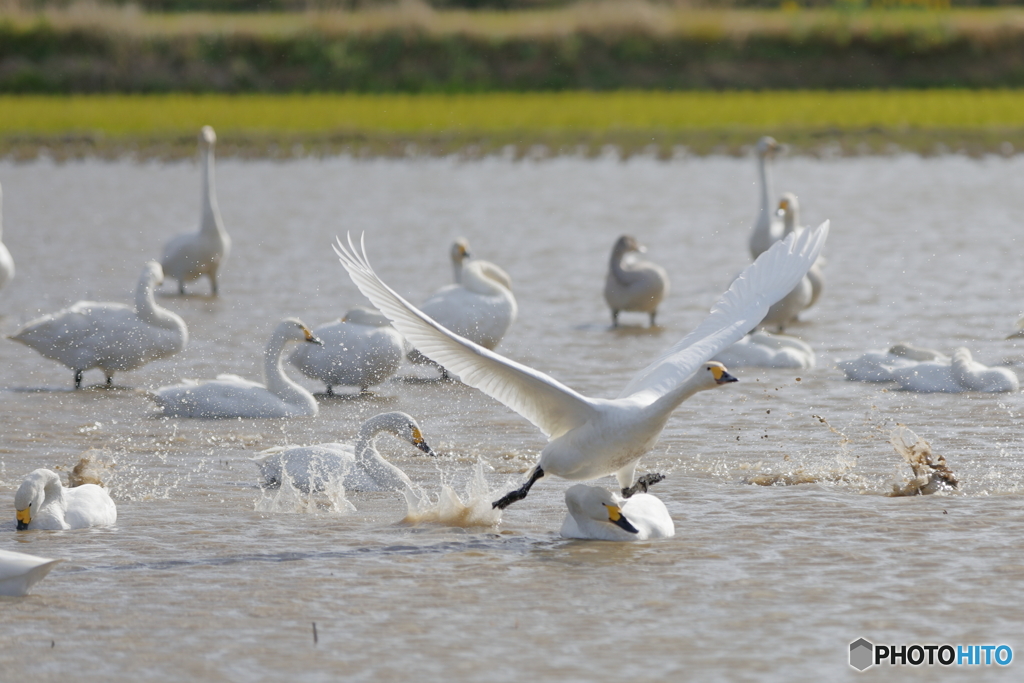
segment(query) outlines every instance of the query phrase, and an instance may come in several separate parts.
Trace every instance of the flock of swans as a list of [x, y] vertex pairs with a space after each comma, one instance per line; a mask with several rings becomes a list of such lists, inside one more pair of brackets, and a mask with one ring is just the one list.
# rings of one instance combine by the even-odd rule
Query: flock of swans
[[[265, 347], [263, 384], [232, 375], [162, 386], [146, 393], [164, 416], [180, 418], [306, 418], [318, 415], [317, 399], [284, 372], [285, 349], [293, 342], [299, 345], [286, 360], [306, 376], [324, 383], [328, 396], [340, 385], [365, 392], [396, 374], [403, 360], [436, 366], [443, 380], [451, 376], [493, 398], [533, 423], [549, 440], [522, 485], [492, 503], [499, 510], [525, 498], [538, 481], [553, 476], [575, 482], [615, 475], [618, 491], [578, 483], [565, 491], [564, 537], [639, 541], [672, 536], [675, 528], [664, 504], [647, 490], [664, 477], [655, 471], [637, 475], [640, 458], [654, 446], [673, 411], [694, 394], [738, 381], [726, 367], [810, 368], [816, 363], [811, 346], [782, 332], [821, 297], [824, 281], [822, 252], [829, 230], [828, 221], [813, 229], [800, 226], [798, 197], [787, 192], [774, 204], [769, 161], [780, 145], [766, 136], [756, 146], [762, 200], [749, 242], [753, 261], [732, 283], [700, 325], [634, 376], [614, 399], [590, 398], [539, 371], [494, 351], [517, 318], [518, 306], [509, 275], [496, 264], [472, 258], [468, 242], [460, 238], [450, 247], [454, 282], [432, 294], [417, 308], [393, 290], [373, 271], [364, 241], [338, 240], [334, 248], [343, 268], [375, 308], [355, 307], [339, 320], [312, 330], [293, 317], [279, 322]], [[183, 351], [190, 340], [185, 320], [155, 303], [154, 290], [166, 277], [175, 280], [182, 295], [187, 283], [207, 276], [213, 296], [218, 294], [218, 272], [232, 245], [217, 206], [214, 172], [215, 131], [208, 126], [201, 130], [202, 190], [200, 229], [168, 241], [161, 262], [146, 262], [136, 288], [135, 305], [83, 301], [30, 322], [10, 337], [73, 370], [75, 387], [80, 388], [84, 371], [100, 368], [110, 386], [115, 374]], [[311, 493], [339, 485], [352, 490], [402, 492], [411, 503], [421, 498], [420, 490], [405, 473], [382, 457], [374, 445], [379, 435], [390, 434], [433, 456], [414, 417], [394, 411], [372, 417], [360, 427], [356, 444], [330, 443], [272, 448], [252, 457], [264, 487], [288, 483]], [[838, 364], [851, 381], [892, 382], [913, 391], [1018, 391], [1017, 376], [1007, 368], [985, 368], [963, 347], [951, 355], [903, 344]], [[116, 507], [104, 488], [91, 484], [66, 489], [55, 472], [39, 468], [27, 476], [14, 496], [18, 529], [71, 529], [115, 523]], [[604, 291], [614, 327], [623, 312], [646, 313], [652, 327], [670, 284], [665, 268], [637, 256], [646, 251], [634, 237], [625, 234], [613, 245]], [[22, 594], [49, 571], [55, 561], [0, 550], [0, 594]], [[0, 288], [14, 275], [13, 260], [0, 240]]]

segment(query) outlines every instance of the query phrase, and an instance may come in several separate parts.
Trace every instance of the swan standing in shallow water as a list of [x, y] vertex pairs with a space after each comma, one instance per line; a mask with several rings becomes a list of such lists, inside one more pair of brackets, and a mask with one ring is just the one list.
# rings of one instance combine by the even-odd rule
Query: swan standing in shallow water
[[815, 367], [815, 356], [812, 348], [804, 342], [796, 338], [783, 335], [774, 335], [761, 331], [749, 335], [714, 356], [714, 360], [731, 367], [758, 367], [782, 369], [809, 369]]
[[231, 240], [224, 227], [216, 198], [214, 150], [216, 136], [212, 126], [203, 126], [200, 136], [200, 146], [202, 157], [202, 191], [200, 228], [198, 232], [179, 235], [170, 240], [165, 246], [161, 263], [167, 277], [177, 280], [180, 294], [185, 295], [185, 283], [196, 280], [204, 275], [210, 279], [212, 295], [218, 295], [217, 275], [219, 268], [230, 253]]
[[2, 223], [2, 188], [0, 188], [0, 289], [3, 289], [10, 280], [14, 278], [15, 268], [12, 256], [2, 241], [3, 224]]
[[[512, 291], [511, 279], [504, 270], [492, 263], [471, 258], [466, 240], [461, 238], [452, 245], [451, 254], [455, 283], [444, 287], [429, 297], [421, 306], [421, 310], [432, 318], [457, 334], [491, 350], [496, 347], [515, 321], [518, 310], [517, 303]], [[430, 360], [414, 348], [408, 355], [410, 361], [417, 363], [426, 363]]]
[[642, 253], [647, 250], [632, 236], [622, 235], [613, 246], [604, 292], [605, 299], [611, 311], [613, 326], [618, 327], [618, 315], [620, 311], [633, 311], [649, 313], [651, 327], [655, 326], [657, 308], [668, 291], [669, 283], [667, 273], [662, 267], [648, 261], [640, 260], [624, 261], [627, 255], [633, 253]]
[[13, 551], [4, 550], [0, 549], [0, 596], [20, 597], [26, 595], [33, 586], [47, 576], [54, 566], [63, 560], [45, 558]]
[[112, 384], [114, 372], [132, 370], [158, 359], [168, 357], [184, 349], [188, 341], [187, 327], [180, 316], [155, 304], [153, 290], [163, 279], [162, 267], [154, 261], [149, 261], [143, 269], [136, 290], [134, 308], [123, 304], [80, 301], [64, 310], [32, 320], [10, 338], [33, 348], [45, 357], [63, 364], [74, 371], [75, 387], [80, 388], [84, 371], [98, 367], [105, 373], [107, 386]]
[[215, 380], [198, 381], [186, 380], [181, 384], [161, 387], [148, 394], [162, 409], [165, 416], [200, 418], [266, 418], [311, 417], [318, 414], [318, 405], [310, 392], [287, 377], [283, 371], [281, 355], [286, 344], [291, 341], [302, 341], [321, 344], [311, 331], [297, 319], [289, 318], [279, 322], [264, 351], [264, 385], [230, 374], [219, 375]]
[[356, 307], [348, 312], [341, 320], [315, 328], [313, 332], [323, 343], [322, 347], [302, 345], [291, 354], [288, 360], [306, 376], [325, 382], [327, 395], [333, 395], [333, 385], [355, 386], [365, 393], [369, 387], [382, 383], [397, 372], [405, 352], [404, 341], [385, 316], [378, 311], [363, 307]]
[[340, 482], [346, 490], [371, 491], [405, 491], [418, 498], [419, 492], [406, 474], [383, 458], [376, 449], [376, 438], [383, 433], [388, 433], [407, 441], [428, 455], [436, 455], [427, 444], [416, 421], [410, 416], [401, 412], [391, 412], [377, 415], [365, 421], [360, 427], [356, 443], [326, 443], [303, 447], [295, 446], [278, 447], [265, 450], [251, 460], [259, 467], [264, 486], [279, 486], [285, 477], [296, 487], [304, 491], [324, 491], [335, 482]]
[[493, 503], [494, 508], [502, 508], [525, 497], [533, 484], [547, 474], [574, 480], [587, 480], [615, 474], [626, 498], [661, 477], [648, 475], [633, 483], [637, 461], [655, 444], [671, 413], [692, 394], [736, 381], [722, 364], [707, 360], [741, 338], [762, 319], [770, 304], [791, 290], [819, 255], [828, 233], [827, 222], [818, 228], [794, 235], [772, 247], [738, 277], [699, 326], [632, 379], [615, 400], [587, 398], [543, 373], [505, 358], [451, 332], [408, 303], [379, 279], [368, 262], [364, 248], [358, 252], [350, 238], [347, 246], [339, 240], [335, 248], [342, 263], [362, 293], [369, 298], [420, 351], [461, 379], [518, 412], [550, 438], [524, 485]]
[[904, 390], [926, 393], [959, 393], [971, 391], [992, 393], [1015, 392], [1019, 391], [1019, 380], [1016, 374], [1008, 368], [990, 368], [973, 360], [970, 351], [965, 347], [958, 347], [948, 362], [940, 361], [925, 361], [893, 370], [893, 377]]
[[895, 381], [894, 370], [916, 365], [923, 361], [938, 361], [948, 365], [950, 361], [949, 357], [936, 350], [901, 343], [895, 345], [884, 351], [870, 351], [858, 358], [836, 362], [837, 366], [845, 373], [847, 381], [882, 382]]
[[640, 541], [675, 536], [674, 524], [663, 502], [651, 494], [639, 493], [625, 499], [599, 487], [577, 484], [566, 490], [565, 497], [568, 512], [559, 533], [566, 538], [617, 541]]
[[36, 469], [24, 479], [15, 495], [15, 504], [18, 530], [62, 530], [111, 525], [116, 522], [117, 514], [116, 507], [106, 490], [95, 484], [86, 484], [72, 488], [64, 488], [57, 473], [47, 469]]
[[783, 224], [777, 217], [771, 206], [772, 199], [775, 195], [772, 188], [769, 166], [769, 162], [779, 148], [779, 144], [771, 136], [764, 136], [758, 142], [755, 148], [757, 159], [760, 188], [760, 209], [749, 240], [749, 246], [752, 257], [756, 259], [776, 242], [783, 238]]

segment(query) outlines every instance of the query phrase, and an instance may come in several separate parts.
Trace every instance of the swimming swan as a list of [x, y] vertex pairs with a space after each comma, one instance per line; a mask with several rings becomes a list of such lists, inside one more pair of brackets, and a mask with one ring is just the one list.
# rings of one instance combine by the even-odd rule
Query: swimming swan
[[37, 469], [30, 473], [22, 482], [15, 495], [17, 530], [62, 530], [111, 525], [116, 522], [117, 515], [116, 506], [105, 489], [91, 483], [72, 488], [65, 488], [57, 474], [50, 469]]
[[2, 188], [0, 188], [0, 289], [3, 289], [10, 280], [14, 278], [15, 270], [13, 259], [9, 251], [2, 241]]
[[[453, 246], [451, 252], [455, 283], [444, 287], [433, 294], [421, 306], [422, 311], [452, 331], [488, 349], [496, 347], [515, 321], [518, 311], [517, 302], [511, 290], [511, 279], [503, 269], [487, 261], [471, 259], [466, 241], [460, 238]], [[415, 363], [425, 363], [430, 361], [415, 349], [409, 353], [409, 360]]]
[[618, 326], [618, 315], [620, 311], [635, 311], [648, 313], [650, 317], [650, 327], [654, 326], [658, 306], [669, 290], [669, 280], [666, 272], [662, 267], [648, 261], [638, 260], [623, 262], [628, 253], [642, 253], [647, 250], [632, 236], [623, 235], [616, 242], [612, 250], [604, 292], [605, 299], [611, 311], [613, 326]]
[[214, 150], [216, 135], [212, 127], [204, 125], [200, 134], [200, 146], [202, 158], [202, 191], [200, 228], [198, 232], [179, 235], [173, 238], [165, 245], [161, 263], [167, 277], [177, 280], [180, 294], [185, 294], [185, 283], [193, 281], [205, 275], [210, 279], [212, 295], [218, 295], [217, 272], [230, 252], [231, 240], [224, 227], [216, 198]]
[[19, 597], [27, 594], [33, 585], [45, 578], [55, 565], [63, 560], [44, 558], [28, 554], [0, 549], [0, 596], [6, 596]]
[[404, 340], [385, 316], [378, 311], [363, 307], [356, 307], [348, 312], [341, 320], [315, 328], [313, 332], [323, 343], [323, 347], [302, 345], [289, 356], [288, 361], [306, 376], [325, 382], [327, 395], [333, 395], [333, 385], [355, 386], [365, 393], [370, 386], [378, 385], [396, 373], [405, 353]]
[[882, 382], [895, 381], [894, 370], [918, 364], [923, 361], [941, 361], [948, 364], [951, 359], [937, 350], [899, 343], [883, 351], [870, 351], [855, 359], [839, 361], [835, 364], [843, 371], [847, 380], [866, 382]]
[[[785, 192], [781, 197], [777, 214], [783, 220], [783, 236], [787, 235], [793, 232], [801, 232], [806, 228], [800, 225], [799, 218], [799, 202], [795, 193]], [[819, 258], [817, 262], [808, 270], [807, 277], [811, 285], [811, 298], [806, 308], [813, 306], [819, 298], [824, 286], [824, 276], [822, 268], [825, 259]]]
[[760, 201], [760, 209], [749, 240], [749, 246], [752, 257], [756, 259], [776, 242], [783, 238], [783, 223], [777, 219], [776, 214], [771, 209], [770, 201], [774, 197], [768, 163], [780, 147], [776, 140], [769, 136], [764, 136], [758, 142], [755, 148], [757, 160], [761, 194]]
[[647, 485], [648, 477], [632, 485], [638, 459], [654, 445], [673, 410], [694, 393], [735, 381], [722, 364], [707, 360], [742, 337], [761, 320], [770, 304], [792, 289], [818, 255], [829, 231], [827, 224], [781, 241], [744, 270], [697, 328], [633, 378], [616, 399], [594, 399], [583, 396], [542, 372], [505, 358], [451, 332], [408, 303], [379, 279], [368, 262], [364, 247], [358, 252], [350, 238], [347, 246], [339, 240], [334, 250], [357, 286], [421, 352], [472, 386], [501, 402], [536, 425], [550, 439], [524, 485], [492, 504], [499, 509], [525, 497], [533, 484], [543, 476], [553, 474], [567, 479], [586, 480], [615, 474], [627, 497]]
[[730, 367], [756, 367], [786, 369], [809, 369], [815, 367], [815, 357], [813, 349], [806, 343], [796, 338], [783, 335], [774, 335], [760, 331], [745, 337], [721, 352], [715, 355], [713, 359]]
[[892, 375], [904, 390], [926, 393], [958, 393], [971, 391], [992, 393], [1015, 392], [1019, 391], [1019, 380], [1016, 374], [1008, 368], [991, 368], [974, 361], [969, 350], [965, 347], [958, 347], [948, 361], [925, 361], [895, 369]]
[[162, 408], [165, 416], [204, 418], [265, 418], [310, 417], [317, 415], [319, 407], [311, 393], [287, 377], [282, 369], [281, 355], [286, 344], [291, 341], [301, 341], [322, 344], [298, 319], [288, 318], [278, 324], [267, 344], [264, 354], [264, 385], [230, 374], [219, 375], [215, 380], [196, 381], [186, 379], [182, 384], [160, 387], [147, 395]]
[[625, 499], [603, 488], [578, 484], [567, 489], [565, 496], [568, 512], [559, 533], [566, 538], [617, 541], [640, 541], [675, 536], [674, 524], [664, 503], [653, 495], [640, 493]]
[[180, 316], [156, 304], [152, 290], [164, 279], [161, 266], [153, 260], [145, 265], [137, 284], [134, 307], [118, 303], [77, 302], [67, 309], [32, 320], [9, 338], [32, 347], [45, 357], [63, 364], [74, 371], [75, 387], [80, 388], [84, 371], [98, 367], [105, 373], [107, 386], [112, 384], [114, 372], [136, 369], [152, 361], [170, 356], [184, 349], [188, 341], [187, 326]]
[[371, 491], [407, 491], [418, 497], [418, 491], [406, 474], [383, 458], [376, 449], [375, 442], [380, 433], [388, 433], [407, 441], [428, 455], [436, 455], [427, 444], [416, 421], [410, 415], [400, 412], [377, 414], [366, 421], [360, 427], [356, 443], [326, 443], [303, 447], [289, 446], [267, 449], [251, 459], [259, 468], [264, 486], [279, 486], [285, 474], [294, 486], [304, 491], [324, 491], [334, 482], [341, 482], [346, 490]]

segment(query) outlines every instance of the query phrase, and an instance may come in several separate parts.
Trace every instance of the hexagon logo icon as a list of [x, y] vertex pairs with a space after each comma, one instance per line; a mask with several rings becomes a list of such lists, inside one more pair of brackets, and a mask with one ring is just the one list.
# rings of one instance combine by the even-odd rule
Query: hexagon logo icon
[[860, 638], [850, 644], [849, 665], [859, 671], [863, 671], [873, 665], [873, 644], [864, 638]]

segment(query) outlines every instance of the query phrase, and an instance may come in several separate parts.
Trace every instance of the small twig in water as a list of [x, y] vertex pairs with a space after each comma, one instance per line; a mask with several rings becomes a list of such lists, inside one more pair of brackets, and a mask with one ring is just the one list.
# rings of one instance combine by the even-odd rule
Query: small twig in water
[[312, 627], [314, 644], [315, 646], [318, 642], [318, 638], [317, 627], [315, 622], [312, 622]]

